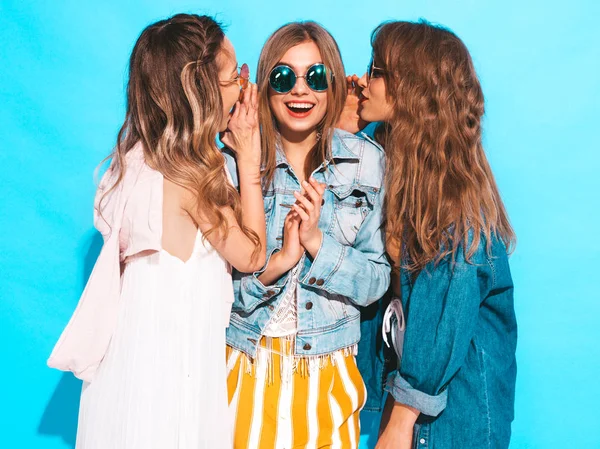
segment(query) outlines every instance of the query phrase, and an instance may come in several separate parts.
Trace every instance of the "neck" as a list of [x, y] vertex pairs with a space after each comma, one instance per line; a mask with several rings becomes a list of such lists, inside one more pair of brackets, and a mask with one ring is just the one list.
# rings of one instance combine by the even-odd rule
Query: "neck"
[[288, 156], [293, 153], [298, 153], [307, 155], [317, 142], [317, 129], [304, 132], [282, 132], [280, 136], [281, 138], [281, 143], [286, 156]]
[[318, 134], [316, 130], [313, 130], [305, 132], [289, 132], [281, 133], [281, 141], [282, 147], [288, 161], [292, 166], [296, 175], [304, 179], [304, 168], [306, 159], [309, 153], [318, 141], [317, 136]]

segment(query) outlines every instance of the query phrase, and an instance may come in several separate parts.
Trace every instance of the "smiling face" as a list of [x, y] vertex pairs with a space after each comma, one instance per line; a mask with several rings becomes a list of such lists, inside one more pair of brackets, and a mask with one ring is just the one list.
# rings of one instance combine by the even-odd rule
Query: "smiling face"
[[[281, 94], [269, 87], [269, 103], [271, 111], [278, 125], [280, 132], [284, 138], [291, 139], [293, 135], [308, 134], [317, 130], [317, 126], [323, 119], [327, 111], [327, 91], [315, 92], [308, 87], [304, 78], [297, 78], [295, 85], [289, 92]], [[289, 66], [295, 72], [298, 77], [304, 76], [309, 68], [315, 64], [323, 62], [319, 49], [314, 42], [308, 41], [290, 48], [282, 57], [277, 65], [283, 64]]]

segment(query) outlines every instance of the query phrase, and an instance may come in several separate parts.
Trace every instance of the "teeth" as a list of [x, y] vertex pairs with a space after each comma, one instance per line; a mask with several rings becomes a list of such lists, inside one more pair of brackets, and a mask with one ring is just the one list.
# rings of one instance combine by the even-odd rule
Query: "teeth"
[[308, 103], [287, 103], [287, 106], [292, 108], [301, 109], [310, 109], [315, 105]]

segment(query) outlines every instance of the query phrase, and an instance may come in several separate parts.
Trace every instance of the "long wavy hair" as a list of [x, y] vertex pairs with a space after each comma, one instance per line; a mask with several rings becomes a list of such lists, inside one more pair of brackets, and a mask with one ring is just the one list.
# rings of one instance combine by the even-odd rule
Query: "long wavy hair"
[[515, 236], [482, 145], [482, 118], [484, 114], [484, 97], [469, 53], [463, 42], [451, 31], [422, 21], [417, 23], [397, 21], [381, 24], [372, 34], [373, 57], [376, 66], [382, 68], [388, 100], [393, 104], [393, 118], [379, 126], [375, 135], [386, 150], [387, 161], [385, 210], [387, 234], [393, 245], [401, 249], [395, 262], [412, 272], [418, 272], [431, 262], [437, 263], [449, 256], [453, 261], [461, 245], [468, 263], [476, 251], [484, 235], [489, 254], [493, 235], [501, 238], [510, 253], [515, 241]]
[[334, 129], [344, 107], [347, 94], [345, 71], [338, 45], [332, 35], [319, 24], [311, 21], [304, 22], [292, 22], [282, 26], [268, 38], [260, 54], [257, 73], [257, 83], [259, 95], [259, 118], [261, 126], [263, 176], [265, 180], [265, 186], [269, 186], [273, 178], [276, 165], [276, 149], [279, 139], [278, 127], [269, 105], [269, 79], [270, 73], [289, 49], [297, 45], [307, 42], [315, 42], [321, 54], [322, 61], [330, 72], [331, 76], [327, 93], [327, 110], [323, 119], [318, 125], [317, 130], [321, 137], [306, 158], [304, 170], [307, 177], [322, 163], [329, 158]]
[[178, 14], [168, 19], [157, 22], [144, 29], [137, 41], [130, 58], [126, 116], [118, 135], [117, 144], [112, 156], [112, 168], [120, 173], [112, 189], [122, 180], [126, 163], [126, 155], [138, 142], [142, 143], [146, 163], [170, 181], [187, 189], [195, 195], [198, 215], [206, 218], [212, 227], [203, 237], [218, 229], [226, 237], [228, 230], [225, 219], [219, 208], [226, 206], [232, 207], [240, 227], [256, 244], [256, 255], [259, 251], [259, 239], [255, 233], [242, 226], [240, 196], [228, 180], [224, 170], [225, 160], [215, 141], [223, 118], [223, 108], [219, 85], [219, 68], [216, 61], [217, 56], [223, 49], [224, 33], [220, 25], [209, 16]]

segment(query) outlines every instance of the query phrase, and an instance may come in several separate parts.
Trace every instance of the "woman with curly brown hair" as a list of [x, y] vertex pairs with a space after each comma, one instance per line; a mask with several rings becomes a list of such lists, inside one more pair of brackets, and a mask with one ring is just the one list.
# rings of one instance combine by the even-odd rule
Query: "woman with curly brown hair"
[[355, 123], [380, 122], [375, 135], [385, 149], [387, 161], [385, 211], [387, 252], [394, 267], [392, 286], [395, 299], [388, 310], [397, 310], [396, 349], [401, 360], [397, 369], [387, 379], [388, 401], [377, 448], [419, 448], [454, 449], [508, 448], [513, 415], [516, 368], [515, 355], [517, 332], [513, 301], [513, 287], [507, 257], [515, 237], [482, 146], [481, 120], [484, 113], [484, 98], [469, 52], [462, 41], [449, 30], [423, 22], [389, 22], [377, 27], [372, 36], [373, 55], [367, 72], [360, 80], [356, 77], [348, 80], [361, 94], [354, 99], [358, 107]]

